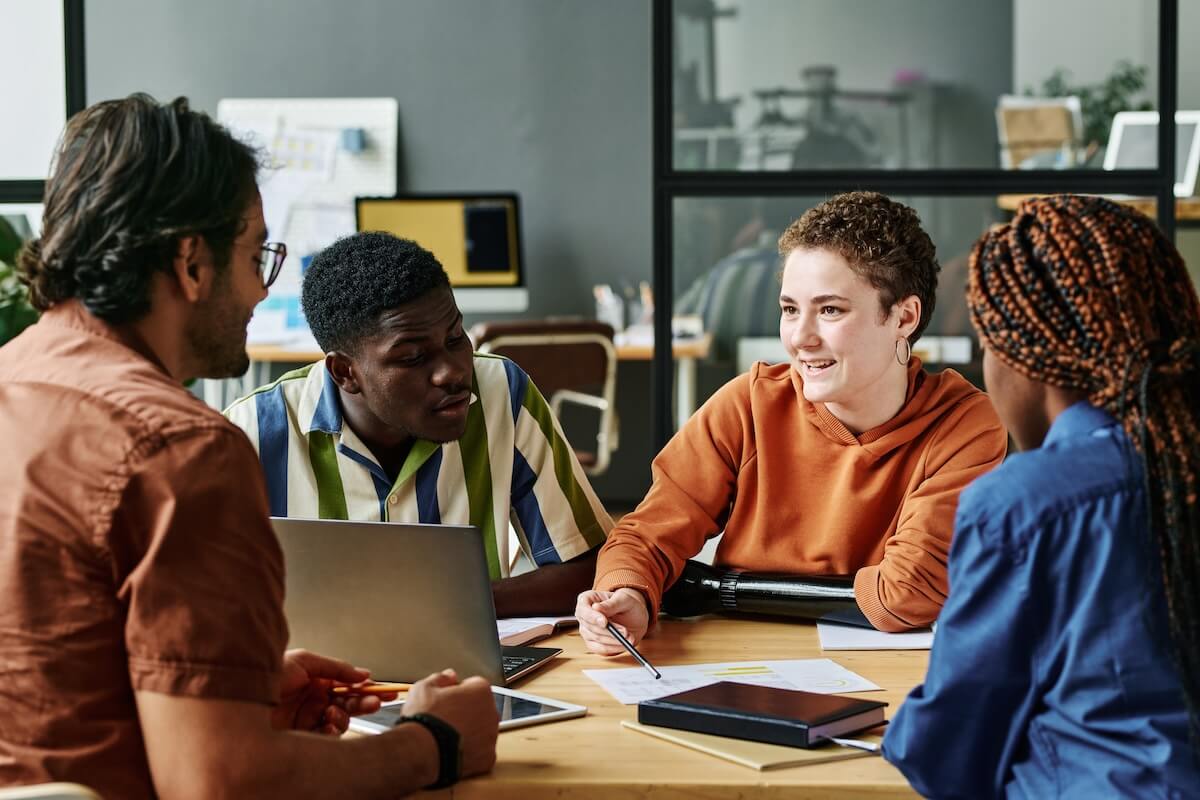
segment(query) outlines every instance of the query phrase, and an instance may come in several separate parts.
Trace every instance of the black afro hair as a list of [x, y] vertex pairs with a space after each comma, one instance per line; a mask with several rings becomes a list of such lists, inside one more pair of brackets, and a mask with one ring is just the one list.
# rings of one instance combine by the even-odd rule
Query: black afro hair
[[417, 299], [432, 291], [451, 286], [446, 272], [433, 254], [412, 241], [381, 232], [361, 232], [340, 239], [316, 255], [304, 275], [301, 299], [304, 315], [320, 347], [325, 351], [355, 352], [362, 337], [375, 331], [381, 314]]

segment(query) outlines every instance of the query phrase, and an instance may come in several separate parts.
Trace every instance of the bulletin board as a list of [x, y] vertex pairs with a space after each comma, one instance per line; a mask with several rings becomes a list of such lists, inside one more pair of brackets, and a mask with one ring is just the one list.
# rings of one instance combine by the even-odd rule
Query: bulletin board
[[237, 136], [258, 148], [265, 155], [265, 167], [259, 180], [269, 240], [286, 242], [289, 253], [269, 297], [257, 308], [248, 339], [255, 343], [283, 343], [308, 333], [298, 306], [303, 267], [314, 254], [340, 237], [355, 232], [354, 198], [363, 195], [393, 195], [397, 187], [398, 102], [393, 98], [366, 98], [246, 99], [220, 99], [216, 117]]

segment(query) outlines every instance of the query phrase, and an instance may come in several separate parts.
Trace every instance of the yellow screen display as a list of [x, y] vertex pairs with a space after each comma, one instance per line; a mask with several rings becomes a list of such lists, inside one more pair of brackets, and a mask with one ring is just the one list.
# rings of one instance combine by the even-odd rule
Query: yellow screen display
[[503, 287], [520, 285], [520, 274], [516, 203], [511, 197], [465, 198], [402, 198], [361, 198], [357, 201], [358, 231], [384, 231], [416, 242], [432, 252], [444, 266], [453, 287]]

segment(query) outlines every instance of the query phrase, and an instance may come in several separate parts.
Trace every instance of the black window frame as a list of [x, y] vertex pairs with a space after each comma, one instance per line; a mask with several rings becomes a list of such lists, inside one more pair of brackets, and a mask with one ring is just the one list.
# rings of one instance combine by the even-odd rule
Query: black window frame
[[1158, 51], [1158, 165], [1156, 169], [1108, 171], [965, 169], [892, 170], [841, 170], [766, 172], [676, 170], [673, 158], [673, 0], [653, 0], [652, 56], [653, 287], [656, 306], [652, 368], [652, 430], [656, 452], [665, 445], [675, 431], [672, 403], [673, 358], [671, 344], [671, 323], [674, 301], [673, 250], [673, 208], [677, 198], [821, 195], [865, 189], [900, 195], [949, 196], [1066, 192], [1075, 193], [1115, 193], [1152, 197], [1156, 199], [1158, 224], [1170, 239], [1175, 237], [1175, 120], [1178, 84], [1178, 0], [1159, 0]]

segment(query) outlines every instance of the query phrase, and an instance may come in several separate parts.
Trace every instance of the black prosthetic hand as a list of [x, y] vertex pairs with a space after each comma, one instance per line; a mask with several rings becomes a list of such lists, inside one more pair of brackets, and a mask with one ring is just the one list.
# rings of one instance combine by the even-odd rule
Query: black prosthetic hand
[[689, 559], [676, 583], [663, 596], [662, 610], [673, 616], [693, 616], [721, 611], [731, 611], [815, 619], [872, 628], [855, 601], [851, 577], [820, 577], [779, 574], [743, 573], [720, 569]]

